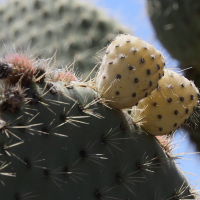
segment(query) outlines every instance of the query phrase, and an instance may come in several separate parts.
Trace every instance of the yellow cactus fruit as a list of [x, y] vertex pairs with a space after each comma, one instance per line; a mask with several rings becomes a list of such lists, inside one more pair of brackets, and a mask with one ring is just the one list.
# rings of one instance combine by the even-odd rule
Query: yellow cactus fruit
[[128, 108], [136, 105], [138, 101], [147, 96], [157, 87], [158, 80], [163, 76], [163, 69], [165, 65], [165, 59], [161, 52], [157, 50], [151, 45], [134, 36], [125, 34], [121, 35], [118, 35], [111, 43], [108, 47], [102, 61], [96, 80], [98, 93], [104, 98], [109, 100], [110, 107], [111, 106], [118, 109]]
[[[195, 110], [199, 103], [198, 99], [199, 91], [192, 81], [190, 81], [182, 75], [170, 70], [165, 70], [165, 75], [159, 80], [158, 84], [158, 88], [153, 91], [149, 96], [139, 101], [138, 106], [133, 108], [132, 116], [134, 121], [138, 121], [138, 125], [139, 125], [148, 133], [154, 135], [166, 135], [171, 133], [177, 129], [181, 125], [186, 121]], [[133, 111], [136, 110], [136, 112]]]

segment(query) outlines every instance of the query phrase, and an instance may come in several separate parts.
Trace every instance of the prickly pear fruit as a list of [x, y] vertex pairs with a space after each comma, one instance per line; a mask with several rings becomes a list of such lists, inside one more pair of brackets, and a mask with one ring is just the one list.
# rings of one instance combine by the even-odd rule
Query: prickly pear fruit
[[195, 110], [198, 104], [198, 95], [199, 91], [198, 90], [192, 81], [190, 81], [182, 75], [177, 73], [170, 70], [165, 70], [165, 75], [159, 80], [158, 84], [159, 84], [158, 88], [153, 91], [149, 96], [139, 101], [136, 111], [132, 113], [134, 120], [136, 121], [140, 119], [139, 125], [148, 133], [154, 135], [165, 135], [169, 134], [173, 132], [186, 121]]
[[102, 61], [97, 77], [97, 89], [100, 95], [104, 98], [108, 100], [110, 105], [115, 108], [121, 109], [130, 107], [136, 105], [139, 100], [147, 96], [153, 90], [157, 87], [158, 80], [163, 76], [163, 69], [165, 65], [165, 59], [161, 52], [156, 50], [153, 46], [138, 38], [127, 34], [118, 35], [111, 43], [108, 47]]
[[166, 0], [147, 0], [148, 6], [148, 12], [153, 26], [156, 32], [156, 35], [163, 45], [169, 52], [171, 56], [188, 66], [192, 66], [197, 67], [200, 71], [200, 39], [199, 35], [200, 31], [200, 5], [198, 0], [191, 0], [187, 1], [187, 0], [182, 1]]

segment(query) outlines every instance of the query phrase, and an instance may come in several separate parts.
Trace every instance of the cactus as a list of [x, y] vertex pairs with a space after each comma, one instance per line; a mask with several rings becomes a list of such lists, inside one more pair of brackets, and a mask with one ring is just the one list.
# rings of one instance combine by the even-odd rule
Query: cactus
[[[138, 103], [137, 107], [132, 114], [136, 122], [138, 118], [142, 119], [140, 123], [142, 128], [150, 134], [157, 135], [166, 135], [171, 134], [179, 128], [183, 123], [187, 124], [189, 120], [187, 120], [193, 116], [199, 103], [198, 98], [199, 91], [196, 87], [192, 81], [190, 81], [182, 75], [177, 73], [170, 70], [165, 70], [165, 75], [159, 80], [158, 84], [158, 88], [152, 92], [149, 96], [143, 99]], [[196, 119], [193, 117], [193, 121]]]
[[[165, 59], [161, 52], [156, 50], [153, 46], [147, 43], [136, 37], [129, 35], [118, 35], [114, 40], [108, 47], [105, 55], [102, 61], [99, 72], [97, 76], [97, 86], [98, 92], [102, 94], [101, 96], [109, 100], [109, 104], [113, 107], [120, 109], [127, 108], [136, 105], [138, 101], [151, 93], [157, 86], [158, 81], [163, 75], [163, 69], [165, 65]], [[131, 87], [126, 87], [129, 85]]]
[[[182, 1], [177, 1], [167, 0], [163, 1], [159, 0], [147, 0], [148, 12], [153, 26], [156, 32], [157, 37], [172, 56], [180, 62], [179, 67], [184, 69], [190, 67], [194, 67], [185, 71], [186, 77], [191, 80], [194, 80], [197, 87], [199, 88], [200, 86], [199, 78], [200, 74], [200, 60], [199, 56], [200, 50], [200, 41], [199, 37], [200, 25], [200, 4], [198, 0]], [[199, 136], [200, 126], [197, 130], [189, 129], [192, 134], [190, 134], [190, 139], [195, 145], [198, 151], [200, 151], [200, 134]]]
[[[12, 77], [12, 73], [16, 67], [15, 63], [2, 60], [0, 68], [3, 89], [1, 93], [0, 145], [0, 159], [1, 163], [0, 170], [0, 191], [2, 200], [13, 199], [18, 200], [30, 198], [40, 200], [46, 199], [50, 200], [61, 199], [93, 199], [97, 200], [116, 199], [155, 199], [195, 199], [196, 195], [183, 173], [176, 165], [174, 155], [156, 137], [142, 133], [140, 129], [135, 128], [131, 117], [126, 110], [117, 110], [108, 108], [104, 99], [96, 97], [95, 85], [92, 81], [82, 82], [75, 80], [59, 81], [56, 74], [64, 74], [57, 69], [53, 69], [49, 66], [52, 59], [33, 62], [33, 73], [27, 73], [27, 61], [21, 59], [20, 65], [24, 66], [22, 74]], [[11, 73], [11, 77], [5, 75]], [[68, 70], [66, 74], [71, 74]]]
[[127, 32], [132, 32], [113, 19], [109, 18], [104, 11], [91, 5], [91, 3], [75, 0], [65, 0], [67, 1], [59, 0], [55, 1], [51, 0], [33, 0], [29, 1], [23, 0], [11, 0], [0, 3], [0, 21], [1, 27], [0, 40], [5, 42], [10, 41], [16, 45], [17, 47], [24, 46], [31, 42], [31, 48], [38, 52], [43, 49], [39, 55], [42, 57], [51, 57], [57, 50], [57, 61], [59, 65], [63, 65], [66, 63], [70, 63], [75, 60], [76, 71], [82, 74], [84, 79], [94, 66], [94, 53], [102, 49], [109, 41], [112, 38], [118, 33]]

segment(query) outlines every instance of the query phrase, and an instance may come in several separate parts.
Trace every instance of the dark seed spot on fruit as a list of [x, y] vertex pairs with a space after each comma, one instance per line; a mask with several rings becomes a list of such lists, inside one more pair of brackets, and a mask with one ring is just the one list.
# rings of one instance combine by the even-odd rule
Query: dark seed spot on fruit
[[191, 98], [192, 101], [194, 98], [194, 96], [193, 95], [190, 96]]
[[135, 83], [138, 83], [139, 81], [138, 77], [137, 79], [136, 77], [134, 80]]
[[186, 87], [185, 86], [182, 82], [181, 85], [182, 87]]
[[131, 50], [135, 53], [139, 50], [136, 49]]
[[176, 115], [178, 115], [178, 110], [175, 110], [174, 113]]
[[106, 51], [106, 54], [110, 53], [110, 51]]
[[145, 59], [143, 58], [140, 59], [141, 63], [145, 63]]
[[117, 90], [116, 95], [120, 95], [120, 92], [118, 91]]
[[116, 77], [117, 79], [121, 79], [121, 75], [119, 74], [117, 74]]
[[152, 81], [149, 82], [150, 88], [152, 85]]
[[133, 70], [134, 68], [134, 67], [130, 65], [128, 68], [130, 69], [128, 70]]
[[190, 109], [186, 108], [186, 114], [188, 114], [189, 110]]
[[174, 126], [175, 128], [177, 125], [177, 123], [175, 123]]
[[155, 56], [153, 55], [150, 56], [152, 57], [150, 58], [155, 59]]
[[182, 101], [184, 101], [184, 98], [182, 97], [180, 97], [180, 101], [184, 102]]
[[162, 115], [158, 115], [158, 118], [161, 119], [162, 117]]
[[147, 69], [147, 74], [150, 75], [151, 74], [151, 70], [149, 69]]
[[121, 55], [120, 59], [121, 58], [125, 58], [125, 55]]
[[116, 45], [115, 46], [115, 47], [119, 47], [119, 44], [118, 44]]
[[109, 64], [113, 64], [113, 61], [110, 61]]
[[160, 70], [160, 65], [158, 63], [157, 66], [158, 70]]
[[153, 106], [157, 106], [157, 103], [155, 102], [154, 101]]
[[172, 98], [168, 98], [168, 102], [171, 103], [172, 102]]
[[148, 92], [146, 92], [145, 97], [147, 97], [148, 96]]
[[159, 131], [162, 131], [164, 129], [161, 127], [160, 126]]
[[136, 97], [136, 93], [134, 93], [133, 92], [132, 97]]
[[159, 72], [159, 79], [161, 79], [161, 74]]

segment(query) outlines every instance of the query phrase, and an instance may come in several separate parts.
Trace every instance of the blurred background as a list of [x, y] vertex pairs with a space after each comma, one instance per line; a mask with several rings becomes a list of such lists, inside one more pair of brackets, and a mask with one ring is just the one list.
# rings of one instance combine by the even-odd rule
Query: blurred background
[[[92, 3], [97, 6], [102, 8], [110, 17], [114, 18], [122, 24], [126, 26], [135, 36], [139, 37], [149, 43], [154, 45], [157, 49], [161, 50], [167, 59], [167, 68], [172, 68], [173, 70], [180, 71], [177, 67], [178, 66], [178, 62], [170, 57], [169, 53], [167, 52], [157, 40], [147, 14], [145, 4], [146, 6], [145, 0], [127, 0], [123, 1], [119, 0], [80, 0], [80, 2], [84, 1], [88, 2], [88, 6]], [[200, 172], [199, 168], [200, 162], [200, 155], [198, 155], [194, 152], [196, 151], [194, 147], [189, 141], [187, 136], [185, 137], [186, 133], [180, 129], [175, 134], [175, 142], [174, 154], [181, 158], [176, 160], [183, 171], [188, 172], [186, 174], [189, 178], [192, 185], [194, 186], [198, 180], [200, 176]], [[82, 56], [86, 52], [96, 52], [99, 47], [94, 46], [90, 49], [80, 50]], [[1, 28], [0, 35], [0, 40], [4, 42], [3, 32], [5, 32], [4, 28]], [[71, 57], [74, 58], [76, 54], [72, 52], [64, 57], [65, 58]], [[49, 52], [52, 56], [56, 48], [48, 48]], [[108, 39], [113, 39], [117, 33], [108, 35]], [[16, 28], [17, 29], [18, 27], [20, 32], [20, 25], [23, 29], [23, 25], [19, 19], [19, 23]], [[77, 47], [74, 42], [73, 45], [65, 47], [70, 49]], [[50, 28], [47, 32], [47, 37], [49, 33], [51, 36], [51, 32]], [[0, 23], [2, 26], [2, 20], [5, 20], [0, 17]], [[34, 41], [34, 35], [32, 35], [31, 40]], [[12, 13], [12, 10], [8, 10], [8, 13]], [[5, 0], [0, 0], [0, 2], [7, 1]], [[1, 13], [1, 5], [0, 7], [0, 15]], [[21, 11], [23, 11], [23, 7], [21, 7]], [[16, 38], [18, 32], [16, 31]], [[16, 13], [16, 19], [18, 16]], [[200, 189], [199, 185], [197, 188]], [[20, 38], [20, 33], [18, 37]], [[184, 140], [182, 140], [184, 136]], [[67, 24], [70, 25], [70, 23]]]

